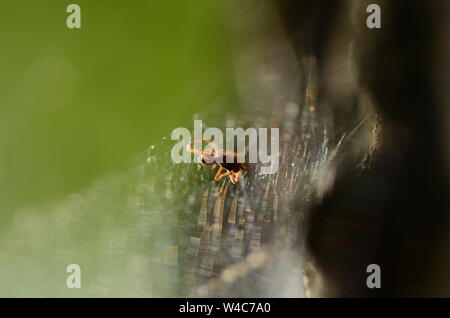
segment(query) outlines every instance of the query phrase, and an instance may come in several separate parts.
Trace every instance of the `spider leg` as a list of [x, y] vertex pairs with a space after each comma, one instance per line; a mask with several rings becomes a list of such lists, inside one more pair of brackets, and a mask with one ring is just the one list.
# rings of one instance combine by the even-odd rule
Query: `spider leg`
[[239, 172], [235, 173], [235, 178], [234, 176], [235, 181], [234, 179], [235, 182], [233, 183], [237, 183], [239, 180], [241, 175], [241, 171], [237, 171]]
[[231, 172], [227, 171], [226, 172], [221, 174], [222, 171], [226, 169], [222, 168], [224, 167], [220, 167], [215, 177], [215, 180], [219, 180], [224, 177], [230, 175], [230, 173]]
[[217, 180], [217, 179], [220, 175], [224, 168], [223, 167], [219, 167], [219, 168], [215, 176], [215, 180]]
[[194, 144], [200, 142], [204, 142], [208, 144], [213, 142], [209, 139], [205, 138], [200, 138], [198, 139], [193, 140], [190, 144]]
[[189, 152], [199, 154], [203, 154], [201, 155], [205, 154], [205, 152], [201, 150], [189, 148], [185, 149]]
[[235, 184], [237, 182], [235, 178], [235, 176], [236, 176], [234, 172], [230, 171], [229, 173], [229, 177], [232, 183]]
[[209, 144], [210, 142], [209, 140], [199, 139], [192, 141], [186, 145], [186, 151], [193, 153], [200, 154], [205, 154], [204, 150], [194, 149], [191, 147], [197, 143], [205, 141], [206, 142]]
[[[223, 151], [219, 148], [217, 144], [209, 139], [201, 138], [202, 139], [197, 139], [192, 141], [186, 145], [186, 151], [193, 153], [200, 154], [207, 154], [213, 156], [217, 155], [217, 156], [221, 157], [223, 155]], [[192, 146], [198, 143], [203, 143], [203, 142], [207, 144], [207, 145], [211, 144], [214, 145], [213, 149], [200, 150], [198, 149], [193, 149]], [[219, 153], [215, 154], [216, 150]]]
[[207, 145], [208, 144], [212, 143], [212, 141], [208, 139], [202, 138], [201, 139], [197, 139], [192, 141], [186, 145], [186, 150], [190, 152], [203, 154], [204, 153], [200, 150], [196, 149], [192, 149], [192, 146], [198, 143], [203, 143], [204, 141]]

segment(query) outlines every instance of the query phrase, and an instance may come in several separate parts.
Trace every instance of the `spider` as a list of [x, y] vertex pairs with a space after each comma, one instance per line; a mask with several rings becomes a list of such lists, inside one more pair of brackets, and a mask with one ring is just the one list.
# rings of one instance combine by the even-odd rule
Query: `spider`
[[[203, 150], [193, 149], [192, 145], [199, 142], [204, 142], [208, 144], [212, 143], [212, 141], [207, 139], [202, 139], [194, 140], [187, 145], [186, 149], [188, 152], [200, 154], [201, 156], [201, 164], [204, 166], [212, 166], [212, 168], [215, 168], [217, 163], [220, 166], [215, 176], [215, 181], [219, 180], [224, 177], [228, 176], [233, 184], [235, 184], [239, 181], [242, 171], [246, 171], [248, 167], [247, 164], [237, 162], [237, 153], [233, 152], [225, 151], [221, 150], [216, 153], [216, 146], [215, 148]], [[222, 157], [222, 163], [217, 161]]]

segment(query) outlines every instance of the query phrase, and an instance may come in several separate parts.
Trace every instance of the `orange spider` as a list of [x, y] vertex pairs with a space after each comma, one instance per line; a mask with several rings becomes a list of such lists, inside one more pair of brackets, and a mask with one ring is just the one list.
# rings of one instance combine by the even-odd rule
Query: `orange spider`
[[[219, 180], [224, 177], [228, 176], [233, 184], [237, 183], [243, 171], [247, 170], [248, 166], [244, 163], [237, 163], [237, 153], [222, 150], [215, 153], [216, 148], [201, 150], [193, 149], [192, 145], [198, 142], [204, 142], [208, 144], [212, 143], [212, 141], [207, 139], [203, 139], [195, 140], [187, 145], [186, 150], [192, 153], [196, 153], [201, 155], [201, 164], [204, 166], [211, 166], [214, 168], [216, 167], [216, 163], [220, 166], [215, 176], [215, 180]], [[221, 158], [222, 158], [222, 162], [216, 162]], [[222, 173], [225, 169], [227, 172]]]

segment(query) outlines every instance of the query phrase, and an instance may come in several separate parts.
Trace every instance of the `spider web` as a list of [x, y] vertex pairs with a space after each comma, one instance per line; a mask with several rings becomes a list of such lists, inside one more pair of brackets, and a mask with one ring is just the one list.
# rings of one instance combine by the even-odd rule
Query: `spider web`
[[304, 245], [305, 219], [311, 206], [319, 201], [327, 187], [332, 183], [335, 159], [345, 134], [332, 134], [331, 115], [327, 104], [318, 104], [316, 94], [319, 81], [312, 70], [306, 85], [306, 99], [302, 104], [286, 103], [262, 112], [249, 108], [235, 113], [227, 111], [225, 99], [219, 99], [204, 112], [195, 116], [210, 127], [280, 127], [280, 163], [278, 173], [270, 175], [259, 175], [260, 164], [253, 164], [236, 185], [231, 184], [227, 178], [214, 182], [214, 170], [197, 164], [173, 164], [169, 153], [174, 143], [168, 136], [149, 146], [148, 150], [136, 158], [131, 169], [123, 173], [98, 180], [85, 190], [67, 197], [64, 201], [20, 210], [0, 240], [0, 259], [3, 269], [0, 273], [2, 283], [1, 296], [50, 296], [69, 297], [75, 294], [64, 285], [66, 277], [65, 268], [70, 263], [80, 264], [83, 275], [82, 287], [75, 296], [94, 297], [139, 297], [212, 296], [247, 297], [296, 297], [305, 295], [303, 276], [306, 257]]

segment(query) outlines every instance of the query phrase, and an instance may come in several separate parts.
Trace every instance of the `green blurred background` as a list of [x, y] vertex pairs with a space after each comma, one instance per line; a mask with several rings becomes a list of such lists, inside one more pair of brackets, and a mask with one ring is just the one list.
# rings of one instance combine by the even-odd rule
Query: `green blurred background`
[[95, 178], [122, 169], [134, 155], [145, 150], [150, 143], [166, 134], [229, 87], [230, 71], [226, 38], [221, 23], [220, 12], [207, 1], [100, 1], [78, 1], [82, 14], [82, 28], [78, 30], [66, 28], [66, 6], [72, 2], [55, 1], [2, 1], [0, 13], [0, 75], [0, 184], [2, 220], [16, 208], [60, 197], [84, 187]]
[[[66, 255], [55, 261], [51, 249], [59, 248], [62, 256], [66, 252], [92, 257], [97, 251], [86, 252], [85, 248], [99, 238], [91, 235], [91, 242], [84, 239], [97, 230], [93, 224], [104, 224], [104, 220], [74, 219], [63, 230], [53, 218], [65, 213], [65, 219], [70, 218], [75, 205], [78, 209], [85, 199], [83, 194], [59, 208], [66, 211], [57, 215], [54, 206], [69, 196], [89, 189], [95, 180], [127, 171], [136, 155], [145, 151], [149, 145], [191, 118], [192, 114], [202, 109], [218, 96], [233, 96], [233, 76], [229, 47], [220, 9], [214, 1], [199, 0], [159, 1], [135, 1], [115, 0], [75, 1], [81, 8], [81, 29], [67, 29], [66, 24], [68, 1], [36, 1], [2, 0], [0, 8], [0, 242], [0, 296], [72, 296], [64, 287], [65, 273], [61, 265], [71, 259]], [[155, 293], [139, 293], [139, 288], [132, 293], [111, 291], [108, 283], [103, 292], [94, 289], [76, 296], [151, 296]], [[120, 242], [120, 234], [127, 230], [127, 224], [121, 224], [120, 214], [113, 222], [116, 226], [104, 229]], [[103, 200], [108, 201], [110, 196], [117, 198], [117, 193], [104, 190]], [[98, 209], [90, 206], [81, 213], [97, 213]], [[111, 278], [118, 274], [111, 270]]]

